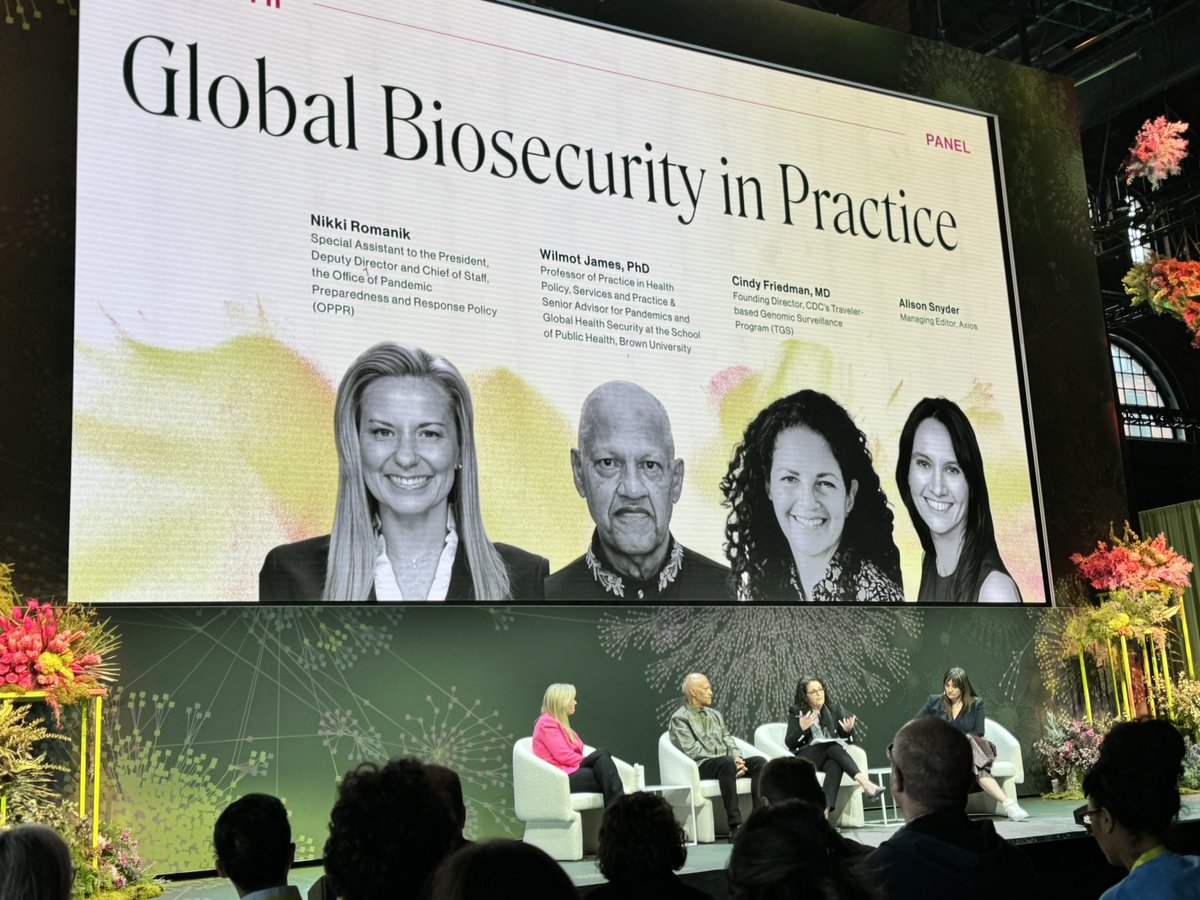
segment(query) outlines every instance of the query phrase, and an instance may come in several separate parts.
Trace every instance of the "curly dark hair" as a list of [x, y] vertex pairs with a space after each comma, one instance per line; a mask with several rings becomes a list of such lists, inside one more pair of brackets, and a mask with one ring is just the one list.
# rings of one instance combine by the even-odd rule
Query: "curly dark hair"
[[773, 401], [747, 426], [741, 443], [737, 446], [721, 486], [728, 509], [725, 550], [730, 561], [733, 581], [739, 595], [751, 600], [777, 600], [790, 580], [793, 555], [777, 520], [767, 486], [778, 435], [790, 428], [807, 428], [824, 438], [841, 469], [846, 484], [859, 483], [853, 508], [846, 520], [839, 548], [872, 563], [897, 585], [901, 585], [900, 556], [893, 538], [894, 516], [874, 467], [866, 436], [859, 430], [845, 409], [830, 397], [814, 390], [803, 390]]
[[598, 867], [609, 882], [634, 881], [679, 870], [687, 859], [685, 832], [675, 818], [671, 806], [663, 797], [645, 792], [636, 792], [619, 797], [605, 810], [599, 833]]
[[390, 761], [383, 768], [367, 761], [343, 777], [330, 818], [330, 835], [323, 849], [326, 876], [341, 900], [372, 900], [379, 897], [416, 898], [433, 871], [452, 846], [456, 828], [449, 807], [419, 760], [407, 757]]

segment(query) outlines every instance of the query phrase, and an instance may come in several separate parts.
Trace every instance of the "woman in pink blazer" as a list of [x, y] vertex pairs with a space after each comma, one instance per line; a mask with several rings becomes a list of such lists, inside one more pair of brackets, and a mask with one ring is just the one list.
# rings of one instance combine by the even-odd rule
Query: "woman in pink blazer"
[[603, 794], [605, 807], [624, 794], [623, 784], [608, 750], [598, 749], [585, 756], [583, 742], [569, 725], [569, 716], [576, 711], [576, 688], [570, 684], [555, 683], [550, 685], [545, 693], [540, 716], [534, 726], [532, 746], [534, 754], [567, 773], [571, 792], [599, 792]]

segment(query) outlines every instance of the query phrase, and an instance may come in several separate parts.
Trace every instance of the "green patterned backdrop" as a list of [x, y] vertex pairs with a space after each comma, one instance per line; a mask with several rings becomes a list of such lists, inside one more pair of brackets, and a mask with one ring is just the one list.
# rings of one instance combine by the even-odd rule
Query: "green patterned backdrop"
[[468, 803], [468, 831], [475, 836], [521, 835], [512, 811], [511, 744], [531, 732], [546, 684], [566, 680], [577, 685], [579, 705], [573, 723], [585, 740], [647, 767], [649, 779], [657, 779], [657, 738], [679, 700], [679, 682], [689, 670], [705, 671], [714, 684], [717, 704], [734, 730], [749, 740], [758, 723], [782, 720], [799, 677], [812, 672], [825, 679], [833, 697], [860, 716], [860, 728], [871, 765], [886, 765], [883, 750], [897, 728], [920, 708], [950, 665], [966, 666], [993, 717], [1015, 733], [1027, 749], [1039, 735], [1044, 699], [1034, 648], [1039, 625], [1053, 629], [1054, 611], [1011, 609], [824, 609], [769, 607], [680, 608], [514, 607], [125, 608], [102, 610], [123, 637], [120, 685], [106, 705], [104, 819], [133, 826], [158, 873], [211, 867], [210, 827], [221, 807], [244, 792], [264, 791], [281, 795], [291, 810], [301, 858], [319, 857], [338, 776], [360, 762], [409, 754], [450, 766], [461, 774]]

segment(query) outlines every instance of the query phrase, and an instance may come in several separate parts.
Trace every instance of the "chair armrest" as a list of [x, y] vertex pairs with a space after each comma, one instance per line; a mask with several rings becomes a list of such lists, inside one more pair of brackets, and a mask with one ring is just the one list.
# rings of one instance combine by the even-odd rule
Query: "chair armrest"
[[531, 753], [514, 747], [513, 767], [514, 811], [518, 819], [525, 821], [546, 819], [569, 821], [575, 816], [571, 808], [569, 783], [567, 774], [555, 766]]

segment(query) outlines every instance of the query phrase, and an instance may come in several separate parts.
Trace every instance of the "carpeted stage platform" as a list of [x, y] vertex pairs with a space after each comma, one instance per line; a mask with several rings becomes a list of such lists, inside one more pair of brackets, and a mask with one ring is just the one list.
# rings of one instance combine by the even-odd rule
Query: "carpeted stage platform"
[[[1023, 807], [1031, 814], [1028, 820], [1017, 823], [995, 817], [997, 831], [1028, 854], [1056, 900], [1092, 900], [1124, 874], [1106, 864], [1094, 841], [1073, 821], [1072, 812], [1082, 801], [1021, 800]], [[730, 851], [730, 844], [720, 841], [714, 844], [689, 847], [687, 863], [680, 875], [718, 900], [728, 898], [724, 870]], [[236, 893], [227, 882], [210, 876], [170, 883], [163, 900], [236, 900]], [[1180, 832], [1187, 852], [1200, 853], [1200, 795], [1184, 796]], [[868, 825], [844, 831], [845, 836], [877, 847], [901, 825], [894, 818], [884, 827], [877, 808], [868, 812]], [[580, 888], [604, 882], [593, 858], [562, 865]], [[293, 870], [292, 879], [304, 895], [322, 874], [321, 866], [308, 866]]]

